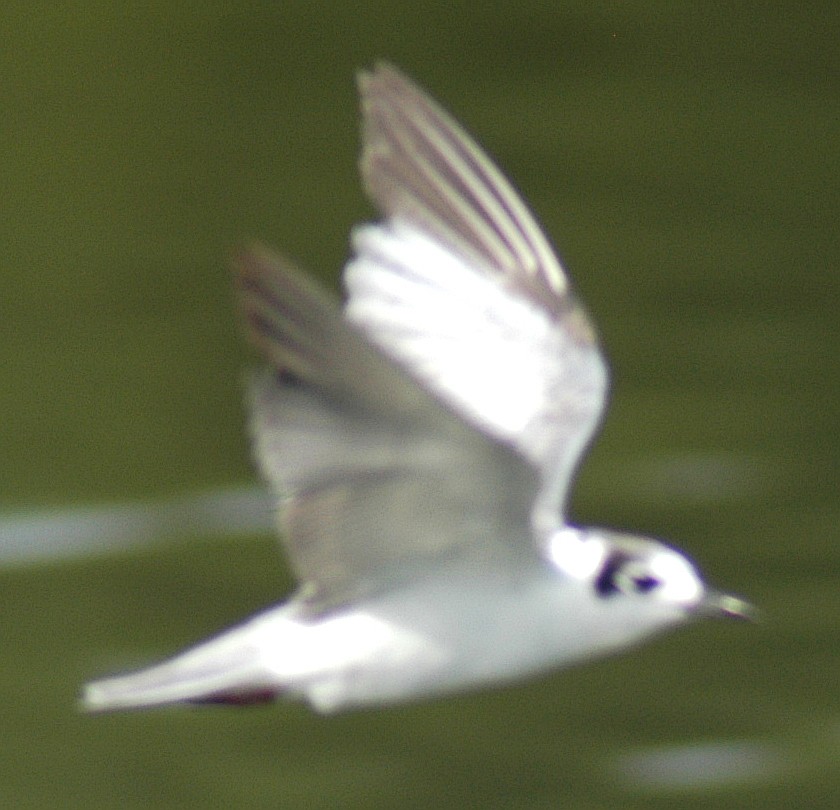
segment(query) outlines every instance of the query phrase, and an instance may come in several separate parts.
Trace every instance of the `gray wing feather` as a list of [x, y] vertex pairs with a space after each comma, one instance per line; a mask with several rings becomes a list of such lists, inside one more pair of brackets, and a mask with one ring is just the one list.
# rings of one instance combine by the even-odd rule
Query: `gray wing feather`
[[415, 383], [343, 319], [339, 305], [282, 259], [261, 248], [240, 255], [237, 266], [243, 314], [250, 338], [270, 361], [271, 369], [255, 378], [251, 387], [251, 427], [258, 464], [279, 495], [280, 526], [288, 556], [311, 608], [322, 609], [386, 587], [451, 558], [464, 555], [486, 563], [498, 557], [534, 553], [528, 541], [528, 508], [536, 489], [531, 471], [515, 455], [472, 430]]

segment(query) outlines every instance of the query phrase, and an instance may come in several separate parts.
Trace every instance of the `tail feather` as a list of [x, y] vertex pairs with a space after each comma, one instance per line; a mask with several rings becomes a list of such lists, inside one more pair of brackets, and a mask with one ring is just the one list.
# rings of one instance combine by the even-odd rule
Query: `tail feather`
[[276, 675], [268, 670], [256, 645], [244, 644], [234, 633], [234, 638], [219, 637], [157, 665], [124, 675], [102, 679], [86, 685], [80, 702], [85, 711], [98, 712], [151, 707], [183, 703], [220, 703], [244, 705], [271, 700], [283, 690]]

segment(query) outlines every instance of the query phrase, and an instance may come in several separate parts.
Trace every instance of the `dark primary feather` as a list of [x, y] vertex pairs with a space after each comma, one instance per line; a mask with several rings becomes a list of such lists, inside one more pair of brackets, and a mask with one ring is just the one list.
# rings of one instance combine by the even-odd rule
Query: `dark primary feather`
[[240, 306], [250, 340], [276, 371], [304, 381], [324, 394], [341, 400], [346, 406], [366, 411], [387, 410], [393, 419], [398, 413], [406, 421], [427, 418], [438, 409], [432, 399], [401, 373], [353, 327], [344, 320], [339, 302], [329, 296], [285, 258], [261, 246], [254, 246], [239, 255], [234, 261]]
[[359, 73], [358, 80], [363, 116], [363, 151], [359, 166], [367, 193], [385, 216], [409, 221], [461, 253], [485, 263], [489, 270], [516, 283], [520, 295], [527, 295], [546, 310], [561, 316], [574, 313], [575, 329], [583, 339], [594, 343], [595, 333], [579, 303], [572, 294], [564, 270], [538, 223], [516, 190], [463, 128], [444, 110], [393, 66], [380, 62], [373, 71]]

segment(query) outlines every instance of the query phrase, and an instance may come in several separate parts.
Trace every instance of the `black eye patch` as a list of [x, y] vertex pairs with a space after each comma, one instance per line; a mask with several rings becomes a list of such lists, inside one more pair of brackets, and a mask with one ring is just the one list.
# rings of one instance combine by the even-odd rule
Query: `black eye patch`
[[609, 555], [604, 564], [594, 584], [594, 589], [597, 595], [602, 598], [608, 597], [617, 593], [621, 590], [617, 584], [616, 579], [616, 575], [630, 558], [624, 553], [616, 552]]

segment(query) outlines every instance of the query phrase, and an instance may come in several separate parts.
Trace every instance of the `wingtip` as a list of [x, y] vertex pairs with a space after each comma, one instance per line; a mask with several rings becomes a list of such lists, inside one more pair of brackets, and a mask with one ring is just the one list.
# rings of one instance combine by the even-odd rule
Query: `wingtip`
[[419, 89], [408, 75], [388, 60], [378, 59], [371, 66], [360, 69], [356, 72], [356, 83], [363, 109], [369, 104], [372, 97], [388, 93], [393, 94], [395, 89], [404, 92], [409, 88], [418, 93]]
[[362, 98], [365, 96], [376, 67], [375, 65], [371, 68], [366, 67], [357, 69], [355, 75], [355, 80], [357, 91]]
[[231, 255], [230, 266], [236, 278], [240, 279], [252, 272], [254, 267], [258, 265], [263, 265], [275, 259], [275, 253], [264, 244], [255, 240], [245, 242], [235, 249]]
[[358, 69], [356, 73], [357, 81], [369, 81], [373, 79], [397, 75], [403, 75], [401, 71], [390, 61], [382, 58], [378, 58], [369, 66]]

